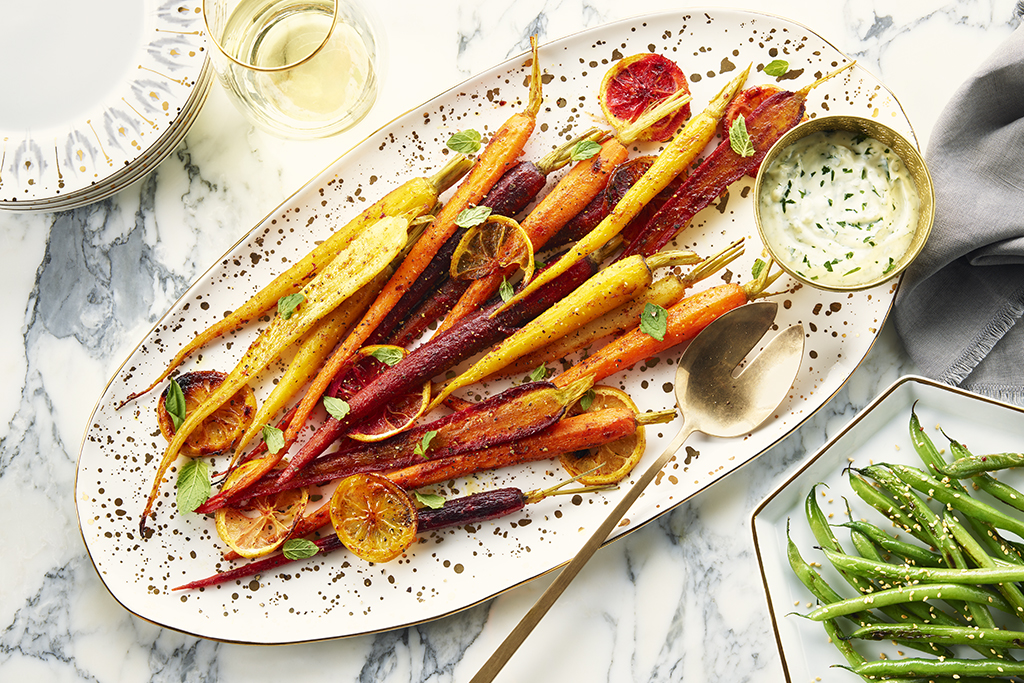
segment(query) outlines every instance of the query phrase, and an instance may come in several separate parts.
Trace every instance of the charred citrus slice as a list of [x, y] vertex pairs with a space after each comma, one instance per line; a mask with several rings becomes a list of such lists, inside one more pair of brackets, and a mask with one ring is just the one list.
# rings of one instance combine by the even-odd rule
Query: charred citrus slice
[[[181, 454], [191, 457], [195, 457], [220, 453], [231, 449], [250, 424], [257, 408], [254, 393], [250, 387], [244, 386], [222, 406], [205, 419], [190, 435], [181, 449]], [[210, 394], [222, 383], [227, 375], [216, 371], [196, 371], [182, 374], [175, 379], [184, 394], [186, 416], [205, 401]], [[158, 423], [163, 436], [170, 442], [176, 430], [171, 416], [166, 407], [167, 389], [160, 396], [157, 408]]]
[[[242, 557], [253, 558], [271, 553], [284, 543], [301, 517], [308, 501], [308, 492], [305, 487], [254, 498], [245, 508], [221, 508], [216, 511], [215, 516], [217, 533], [228, 546]], [[237, 468], [226, 480], [224, 488], [232, 487], [258, 461], [250, 461]]]
[[514, 220], [503, 216], [491, 215], [483, 223], [469, 228], [456, 248], [452, 258], [450, 276], [455, 279], [470, 280], [478, 279], [513, 266], [519, 266], [523, 271], [523, 284], [529, 282], [534, 273], [534, 256], [532, 244], [524, 229]]
[[400, 556], [415, 540], [417, 523], [416, 508], [406, 493], [392, 481], [378, 474], [367, 473], [349, 476], [339, 483], [330, 501], [330, 517], [339, 540], [357, 556], [371, 562], [385, 562]]
[[[573, 477], [579, 476], [578, 482], [587, 485], [602, 485], [618, 482], [630, 472], [643, 455], [646, 444], [643, 426], [637, 426], [634, 433], [594, 449], [565, 453], [560, 456], [560, 461], [564, 469]], [[584, 411], [579, 402], [570, 409], [569, 414], [577, 414], [611, 408], [626, 408], [637, 414], [637, 407], [625, 392], [611, 387], [595, 386], [593, 390], [593, 399]]]
[[[659, 54], [643, 53], [624, 58], [613, 64], [604, 77], [600, 89], [599, 98], [602, 109], [608, 121], [617, 131], [636, 121], [643, 112], [681, 90], [688, 93], [688, 85], [684, 74], [675, 62]], [[666, 117], [647, 129], [640, 139], [659, 141], [668, 141], [690, 114], [690, 107], [688, 103], [672, 116]]]
[[[407, 429], [423, 414], [430, 402], [431, 384], [428, 380], [420, 389], [411, 391], [390, 401], [379, 413], [370, 417], [352, 429], [348, 434], [350, 438], [365, 442], [381, 441]], [[401, 347], [389, 345], [374, 345], [362, 348], [358, 353], [361, 357], [353, 369], [358, 376], [355, 381], [363, 387], [371, 379], [396, 361], [408, 355], [408, 351]]]

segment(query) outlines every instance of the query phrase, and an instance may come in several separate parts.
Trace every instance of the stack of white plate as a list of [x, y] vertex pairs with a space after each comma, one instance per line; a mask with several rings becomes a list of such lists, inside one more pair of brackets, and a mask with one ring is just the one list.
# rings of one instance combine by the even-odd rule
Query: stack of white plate
[[0, 26], [0, 210], [57, 211], [89, 204], [121, 190], [153, 170], [182, 140], [204, 102], [214, 73], [208, 63], [201, 0], [48, 0], [44, 2], [0, 2], [4, 14]]

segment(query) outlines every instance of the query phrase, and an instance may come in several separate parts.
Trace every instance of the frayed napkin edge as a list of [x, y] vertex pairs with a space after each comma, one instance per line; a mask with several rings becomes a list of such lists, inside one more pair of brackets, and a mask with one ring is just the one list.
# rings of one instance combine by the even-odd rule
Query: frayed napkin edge
[[[955, 361], [936, 379], [940, 382], [960, 387], [964, 381], [982, 361], [992, 349], [1021, 318], [1024, 313], [1024, 288], [1020, 288], [1015, 294], [964, 351], [962, 355]], [[1008, 390], [1012, 390], [1019, 399], [1024, 392], [1024, 388], [1004, 387]], [[986, 385], [996, 388], [1002, 385]]]

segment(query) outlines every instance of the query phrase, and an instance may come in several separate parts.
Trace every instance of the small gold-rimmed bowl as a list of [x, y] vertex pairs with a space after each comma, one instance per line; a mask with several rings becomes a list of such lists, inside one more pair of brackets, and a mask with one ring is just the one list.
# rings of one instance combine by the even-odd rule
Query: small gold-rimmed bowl
[[[800, 124], [781, 137], [767, 152], [757, 174], [754, 187], [755, 222], [764, 246], [778, 265], [796, 280], [813, 287], [834, 291], [855, 291], [875, 287], [900, 275], [920, 253], [930, 233], [934, 217], [934, 193], [930, 174], [917, 148], [901, 134], [876, 120], [851, 115], [818, 117]], [[852, 163], [832, 168], [824, 157], [811, 157], [811, 143], [833, 133], [837, 136], [852, 133], [858, 149], [895, 154], [896, 159], [880, 171], [856, 166], [870, 155], [852, 152]], [[879, 196], [891, 192], [895, 198], [906, 197], [905, 208], [898, 209], [895, 224], [903, 225], [903, 238], [886, 239], [890, 231], [883, 227], [885, 219], [876, 224], [871, 209], [858, 214], [859, 207], [880, 206]], [[862, 180], [870, 177], [878, 182], [870, 192], [866, 192]], [[849, 179], [849, 191], [833, 184], [838, 170], [840, 182]], [[803, 192], [793, 190], [793, 180], [808, 188]], [[881, 144], [873, 149], [872, 140]], [[819, 180], [823, 189], [817, 194]]]

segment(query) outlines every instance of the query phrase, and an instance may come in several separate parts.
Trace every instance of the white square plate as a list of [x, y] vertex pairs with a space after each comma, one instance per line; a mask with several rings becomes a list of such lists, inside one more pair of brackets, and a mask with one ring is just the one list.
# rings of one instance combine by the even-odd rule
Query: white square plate
[[[857, 675], [829, 667], [847, 662], [829, 641], [821, 624], [793, 615], [794, 611], [805, 614], [813, 609], [815, 600], [792, 572], [787, 561], [786, 521], [791, 521], [790, 533], [806, 562], [822, 562], [821, 574], [833, 589], [846, 597], [854, 597], [854, 592], [815, 548], [816, 543], [805, 519], [804, 502], [813, 485], [818, 484], [818, 504], [836, 525], [846, 521], [846, 499], [856, 518], [865, 518], [883, 528], [890, 528], [889, 522], [859, 499], [850, 487], [845, 471], [846, 466], [863, 467], [873, 463], [891, 462], [924, 467], [909, 439], [910, 410], [915, 409], [924, 429], [940, 451], [948, 450], [944, 432], [978, 454], [1019, 450], [1024, 439], [1024, 409], [939, 384], [924, 378], [909, 376], [895, 382], [815, 454], [800, 464], [786, 480], [754, 510], [751, 526], [775, 634], [787, 682], [862, 680]], [[918, 654], [887, 642], [880, 645], [857, 643], [857, 650], [870, 657], [883, 652], [891, 659]], [[999, 479], [1019, 488], [1024, 484], [1024, 473], [1009, 470]], [[848, 552], [854, 553], [846, 529], [837, 528], [834, 534]]]

